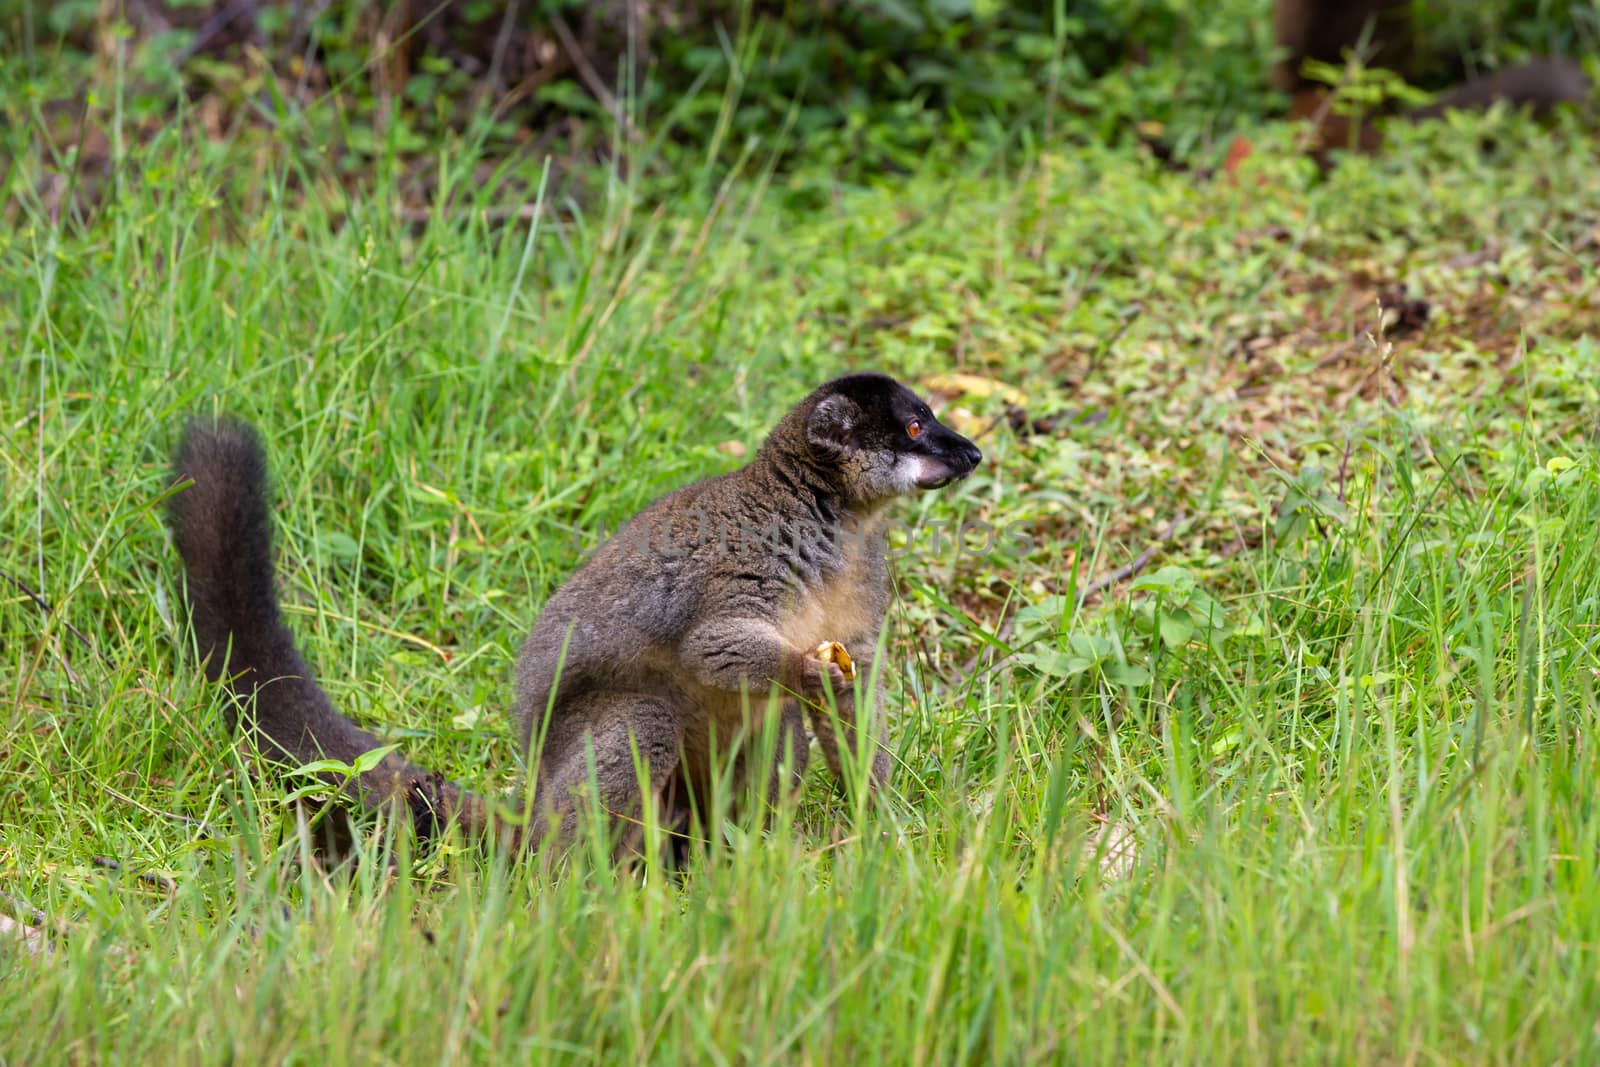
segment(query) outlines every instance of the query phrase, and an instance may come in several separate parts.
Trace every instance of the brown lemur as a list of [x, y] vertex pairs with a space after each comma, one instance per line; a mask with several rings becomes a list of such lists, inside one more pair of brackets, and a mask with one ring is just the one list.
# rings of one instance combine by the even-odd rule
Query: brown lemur
[[[1410, 79], [1426, 74], [1426, 67], [1437, 64], [1447, 51], [1442, 41], [1426, 39], [1439, 35], [1438, 21], [1450, 16], [1449, 6], [1410, 0], [1274, 0], [1274, 33], [1284, 56], [1273, 68], [1271, 80], [1275, 89], [1291, 94], [1290, 117], [1316, 120], [1316, 152], [1350, 148], [1371, 152], [1382, 148], [1382, 132], [1370, 121], [1333, 113], [1327, 100], [1328, 87], [1309, 77], [1304, 69], [1306, 59], [1342, 66], [1348, 53], [1364, 48], [1364, 64], [1393, 70]], [[1406, 121], [1434, 120], [1449, 111], [1487, 109], [1498, 101], [1542, 115], [1563, 104], [1583, 105], [1590, 96], [1591, 86], [1582, 66], [1572, 59], [1555, 56], [1534, 56], [1523, 62], [1460, 81], [1443, 89], [1431, 104], [1403, 110], [1396, 118]]]
[[[568, 839], [590, 782], [619, 832], [619, 849], [634, 850], [647, 804], [664, 827], [679, 828], [707, 813], [719, 760], [730, 760], [736, 780], [773, 800], [782, 785], [781, 764], [755, 766], [749, 736], [773, 725], [796, 781], [805, 768], [805, 711], [830, 769], [842, 776], [848, 752], [870, 753], [870, 788], [882, 788], [890, 779], [880, 684], [860, 708], [845, 665], [828, 654], [827, 642], [840, 642], [853, 657], [855, 678], [869, 677], [890, 601], [884, 538], [888, 502], [902, 494], [940, 488], [971, 473], [982, 457], [972, 442], [943, 425], [912, 391], [886, 375], [862, 373], [826, 382], [787, 414], [744, 468], [686, 486], [652, 503], [616, 531], [549, 599], [518, 656], [515, 711], [533, 769], [525, 821], [392, 753], [348, 787], [369, 807], [404, 806], [423, 838], [451, 823], [525, 847], [537, 844], [549, 828]], [[278, 763], [299, 764], [324, 757], [351, 763], [381, 742], [340, 714], [317, 683], [282, 620], [276, 597], [265, 458], [255, 432], [244, 422], [190, 422], [175, 458], [176, 477], [193, 483], [172, 496], [169, 518], [183, 567], [196, 644], [210, 679], [225, 681], [232, 693], [229, 729], [240, 717], [258, 750]]]

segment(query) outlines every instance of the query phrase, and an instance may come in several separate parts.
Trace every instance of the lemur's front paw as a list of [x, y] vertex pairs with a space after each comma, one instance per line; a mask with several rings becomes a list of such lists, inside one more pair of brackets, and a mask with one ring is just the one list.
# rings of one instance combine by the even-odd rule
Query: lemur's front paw
[[855, 677], [855, 670], [851, 656], [843, 645], [836, 641], [824, 641], [815, 649], [815, 654], [820, 660], [839, 666], [845, 681], [853, 681]]
[[824, 658], [814, 653], [803, 657], [799, 691], [806, 698], [817, 698], [831, 692], [837, 699], [841, 699], [851, 691], [851, 679], [840, 664]]

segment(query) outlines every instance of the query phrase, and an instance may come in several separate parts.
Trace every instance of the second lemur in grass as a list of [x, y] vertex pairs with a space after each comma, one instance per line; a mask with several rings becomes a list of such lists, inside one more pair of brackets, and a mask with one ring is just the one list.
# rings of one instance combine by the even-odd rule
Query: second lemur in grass
[[[826, 761], [837, 775], [859, 742], [870, 746], [870, 785], [882, 788], [891, 774], [880, 699], [859, 707], [851, 678], [869, 676], [890, 600], [883, 539], [888, 504], [899, 495], [942, 487], [971, 473], [982, 457], [972, 442], [943, 425], [911, 390], [883, 374], [854, 374], [825, 383], [784, 416], [746, 467], [684, 487], [654, 502], [618, 530], [549, 600], [518, 656], [515, 713], [533, 761], [531, 820], [525, 826], [497, 815], [494, 804], [392, 754], [352, 786], [369, 806], [404, 804], [424, 837], [446, 823], [535, 845], [547, 828], [571, 829], [587, 785], [617, 822], [623, 849], [638, 847], [637, 829], [647, 808], [670, 828], [708, 811], [720, 759], [732, 758], [735, 778], [772, 798], [783, 786], [779, 763], [758, 764], [750, 738], [774, 721], [793, 774], [804, 770], [806, 711]], [[275, 592], [265, 461], [255, 433], [242, 422], [192, 422], [176, 454], [176, 476], [194, 483], [172, 497], [169, 519], [184, 566], [196, 642], [210, 678], [227, 682], [258, 749], [282, 763], [332, 758], [348, 762], [381, 744], [334, 709], [282, 623]], [[832, 651], [834, 642], [846, 648], [854, 663]]]
[[[1383, 144], [1382, 132], [1366, 117], [1340, 113], [1331, 106], [1328, 86], [1307, 73], [1306, 60], [1343, 68], [1350, 54], [1364, 49], [1363, 65], [1393, 70], [1410, 79], [1421, 75], [1451, 49], [1439, 20], [1443, 6], [1408, 0], [1274, 0], [1274, 33], [1283, 55], [1272, 71], [1273, 87], [1292, 94], [1291, 117], [1317, 119], [1317, 154], [1336, 149], [1378, 150]], [[1548, 54], [1463, 79], [1439, 92], [1432, 104], [1402, 110], [1395, 118], [1413, 122], [1438, 118], [1451, 111], [1484, 110], [1499, 102], [1543, 115], [1562, 105], [1584, 106], [1593, 90], [1582, 65], [1573, 59]]]

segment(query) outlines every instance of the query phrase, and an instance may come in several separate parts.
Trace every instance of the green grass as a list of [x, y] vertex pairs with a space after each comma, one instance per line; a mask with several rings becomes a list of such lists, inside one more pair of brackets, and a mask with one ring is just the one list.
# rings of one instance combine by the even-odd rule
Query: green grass
[[[537, 229], [482, 221], [514, 188], [471, 179], [473, 158], [442, 157], [462, 209], [418, 224], [399, 221], [384, 190], [346, 199], [309, 168], [226, 169], [226, 154], [166, 140], [128, 152], [90, 222], [29, 198], [38, 160], [7, 172], [18, 206], [0, 240], [0, 569], [0, 887], [65, 932], [48, 962], [0, 940], [0, 1062], [609, 1060], [615, 1062], [1591, 1062], [1600, 1051], [1597, 688], [1596, 232], [1600, 153], [1583, 131], [1490, 118], [1497, 149], [1437, 126], [1321, 180], [1269, 129], [1237, 185], [1164, 170], [1132, 151], [1042, 143], [1017, 170], [982, 157], [818, 201], [778, 183], [686, 186], [647, 211], [620, 185], [581, 210], [550, 196]], [[898, 562], [889, 691], [898, 767], [895, 795], [868, 811], [817, 781], [772, 834], [741, 828], [680, 877], [593, 865], [507, 869], [459, 847], [329, 878], [305, 863], [279, 778], [255, 775], [186, 651], [161, 513], [168, 453], [186, 414], [227, 410], [257, 422], [272, 454], [288, 618], [338, 705], [427, 764], [487, 790], [516, 782], [509, 665], [539, 607], [593, 537], [671, 486], [724, 470], [806, 389], [836, 372], [869, 366], [918, 382], [956, 370], [1015, 384], [1042, 432], [1016, 430], [996, 397], [944, 398], [985, 447], [985, 467], [962, 487], [902, 505], [919, 532]], [[1433, 305], [1421, 330], [1384, 338], [1375, 295], [1397, 281]], [[1024, 534], [957, 552], [926, 524], [966, 521]], [[1148, 567], [1080, 607], [1076, 592], [1152, 547]]]

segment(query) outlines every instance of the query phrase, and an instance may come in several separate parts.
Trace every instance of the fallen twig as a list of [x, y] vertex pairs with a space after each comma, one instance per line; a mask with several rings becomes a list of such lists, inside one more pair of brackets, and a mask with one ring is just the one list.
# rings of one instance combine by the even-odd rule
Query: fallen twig
[[641, 138], [620, 102], [607, 86], [590, 61], [569, 25], [559, 13], [551, 12], [549, 16], [551, 27], [581, 80], [598, 101], [607, 109], [630, 140], [636, 141]]
[[[1178, 528], [1188, 517], [1186, 512], [1180, 511], [1167, 525], [1156, 539], [1130, 563], [1092, 581], [1077, 593], [1077, 605], [1081, 607], [1094, 597], [1120, 582], [1137, 575], [1153, 560], [1163, 545], [1170, 541]], [[990, 643], [986, 643], [985, 648], [1006, 645], [1016, 616], [1014, 611], [1004, 619], [993, 635]], [[984, 650], [980, 649], [972, 661], [963, 667], [961, 675], [970, 676], [976, 669]]]
[[[6, 570], [0, 568], [0, 575], [11, 583], [47, 615], [56, 616], [56, 609], [50, 602], [19, 578]], [[63, 617], [59, 618], [63, 626], [91, 651], [96, 651], [93, 643], [84, 633]]]
[[1346, 496], [1346, 479], [1353, 446], [1353, 439], [1347, 432], [1345, 446], [1341, 460], [1338, 475], [1338, 485], [1337, 496], [1341, 504], [1348, 504]]
[[1143, 304], [1134, 304], [1123, 311], [1116, 329], [1100, 342], [1090, 356], [1083, 377], [1085, 381], [1093, 375], [1098, 367], [1101, 359], [1109, 352], [1110, 348], [1121, 340], [1135, 322], [1141, 318], [1145, 310]]
[[1079, 591], [1077, 599], [1080, 606], [1112, 586], [1137, 575], [1151, 562], [1162, 547], [1171, 540], [1178, 527], [1188, 518], [1186, 512], [1180, 511], [1168, 524], [1155, 541], [1149, 545], [1130, 563], [1092, 581]]
[[[136, 880], [159, 889], [170, 895], [176, 893], [177, 886], [174, 880], [166, 876], [149, 871], [144, 871], [136, 875]], [[123, 870], [122, 864], [114, 858], [103, 856], [94, 856], [91, 861], [93, 865], [100, 868], [119, 872]]]
[[176, 813], [159, 810], [144, 804], [107, 786], [101, 785], [101, 789], [115, 799], [133, 806], [148, 814], [182, 823], [196, 827], [203, 836], [211, 837], [216, 836], [210, 825], [202, 820]]

